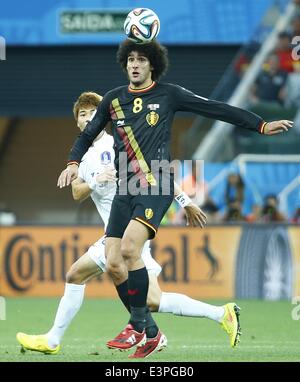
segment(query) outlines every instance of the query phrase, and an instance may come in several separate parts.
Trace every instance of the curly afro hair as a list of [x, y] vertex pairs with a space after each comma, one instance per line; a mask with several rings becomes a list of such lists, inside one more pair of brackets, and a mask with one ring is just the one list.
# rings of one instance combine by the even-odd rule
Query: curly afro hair
[[140, 45], [133, 42], [127, 39], [121, 43], [117, 52], [117, 61], [121, 66], [123, 70], [127, 73], [127, 60], [130, 53], [134, 51], [139, 53], [148, 58], [153, 69], [152, 74], [152, 80], [159, 80], [161, 76], [165, 74], [168, 68], [169, 63], [168, 58], [168, 52], [166, 48], [154, 40], [149, 43]]

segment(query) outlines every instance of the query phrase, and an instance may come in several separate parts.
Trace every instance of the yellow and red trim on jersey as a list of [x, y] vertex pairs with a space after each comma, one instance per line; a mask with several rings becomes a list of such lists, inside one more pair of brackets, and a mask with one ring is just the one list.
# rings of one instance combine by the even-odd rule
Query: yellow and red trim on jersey
[[112, 100], [111, 104], [114, 111], [118, 119], [124, 119], [125, 117], [124, 113], [120, 105], [119, 100], [120, 99], [116, 98]]
[[156, 180], [149, 168], [146, 162], [138, 144], [138, 143], [135, 138], [132, 130], [130, 126], [125, 126], [124, 129], [125, 132], [129, 141], [129, 143], [133, 151], [138, 162], [139, 166], [143, 173], [148, 183], [153, 186], [157, 185], [157, 184]]
[[120, 136], [124, 144], [125, 149], [127, 153], [128, 157], [131, 162], [133, 171], [137, 174], [141, 182], [141, 186], [145, 188], [148, 184], [147, 181], [144, 175], [139, 166], [138, 161], [134, 152], [131, 146], [127, 135], [123, 128], [118, 128], [116, 129]]
[[141, 218], [139, 217], [135, 217], [134, 220], [136, 220], [145, 225], [154, 231], [155, 236], [157, 232], [157, 229], [152, 225], [148, 222], [147, 222]]
[[154, 81], [153, 80], [152, 84], [144, 88], [140, 89], [132, 89], [129, 84], [128, 89], [128, 91], [131, 93], [135, 93], [133, 94], [144, 92], [146, 92], [152, 89], [157, 83]]
[[259, 130], [260, 134], [264, 134], [264, 130], [266, 125], [267, 125], [268, 122], [262, 122], [259, 128]]

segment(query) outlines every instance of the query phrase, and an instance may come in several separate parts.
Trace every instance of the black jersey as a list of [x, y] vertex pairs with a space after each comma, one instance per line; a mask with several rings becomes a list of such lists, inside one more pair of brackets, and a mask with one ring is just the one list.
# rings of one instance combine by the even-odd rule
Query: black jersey
[[195, 94], [177, 85], [165, 83], [158, 83], [154, 82], [147, 89], [133, 90], [127, 86], [123, 86], [110, 91], [106, 94], [101, 102], [93, 119], [76, 140], [69, 157], [69, 162], [75, 161], [79, 163], [82, 157], [98, 134], [102, 131], [107, 123], [111, 120], [116, 154], [115, 161], [116, 169], [119, 170], [120, 156], [126, 155], [128, 163], [131, 163], [134, 172], [139, 175], [140, 180], [151, 184], [154, 180], [151, 171], [151, 160], [170, 160], [170, 145], [171, 127], [175, 111], [185, 111], [197, 113], [203, 116], [220, 120], [254, 131], [259, 131], [263, 121], [260, 117], [253, 113], [218, 101], [210, 100]]

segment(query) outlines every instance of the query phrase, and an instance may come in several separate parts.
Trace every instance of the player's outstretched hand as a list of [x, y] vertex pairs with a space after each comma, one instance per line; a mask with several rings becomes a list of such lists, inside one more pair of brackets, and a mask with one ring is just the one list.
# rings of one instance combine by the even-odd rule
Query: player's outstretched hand
[[76, 164], [72, 164], [72, 165], [67, 166], [67, 168], [62, 171], [59, 177], [57, 182], [57, 186], [60, 188], [62, 188], [66, 186], [69, 186], [71, 182], [77, 178], [78, 174], [78, 167]]
[[203, 229], [206, 224], [206, 221], [207, 217], [203, 211], [195, 204], [194, 203], [190, 203], [185, 207], [184, 208], [187, 220], [187, 225], [195, 227], [195, 226], [199, 226]]
[[275, 121], [269, 122], [265, 125], [263, 133], [265, 135], [273, 135], [281, 133], [288, 130], [293, 127], [293, 122], [288, 120], [278, 120], [280, 121]]

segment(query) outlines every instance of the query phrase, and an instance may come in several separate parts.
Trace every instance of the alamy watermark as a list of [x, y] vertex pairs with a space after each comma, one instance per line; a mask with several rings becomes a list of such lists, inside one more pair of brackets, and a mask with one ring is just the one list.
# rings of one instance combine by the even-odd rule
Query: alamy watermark
[[201, 204], [204, 200], [205, 196], [204, 177], [204, 160], [174, 160], [170, 162], [167, 160], [151, 160], [149, 164], [143, 159], [135, 159], [131, 158], [129, 162], [127, 153], [120, 151], [118, 164], [119, 184], [118, 195], [173, 195], [173, 182], [175, 181], [181, 189], [194, 199]]
[[0, 320], [6, 320], [6, 302], [4, 297], [0, 296]]
[[293, 320], [300, 320], [300, 296], [294, 296], [291, 303], [296, 306], [292, 309], [291, 315]]
[[0, 36], [0, 61], [2, 60], [6, 60], [6, 42], [4, 37]]
[[292, 59], [296, 61], [300, 59], [300, 36], [294, 36], [291, 42], [292, 45], [294, 46], [292, 50]]

